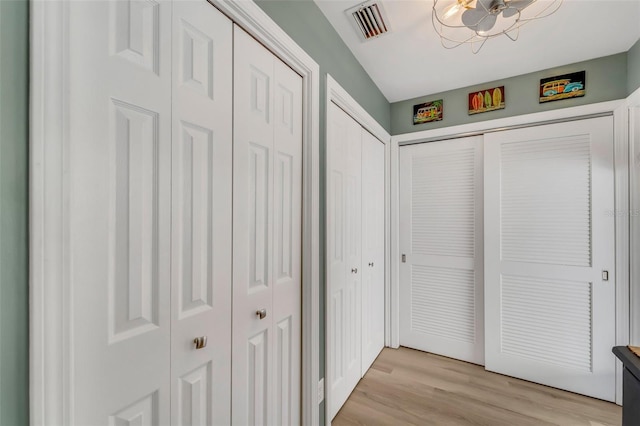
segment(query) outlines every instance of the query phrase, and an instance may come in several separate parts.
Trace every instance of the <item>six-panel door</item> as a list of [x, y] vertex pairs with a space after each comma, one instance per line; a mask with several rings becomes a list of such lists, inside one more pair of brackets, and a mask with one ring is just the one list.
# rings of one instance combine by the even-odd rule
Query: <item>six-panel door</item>
[[[173, 425], [214, 425], [230, 424], [231, 354], [231, 301], [232, 143], [232, 36], [232, 22], [206, 2], [178, 2], [173, 2], [172, 99], [172, 209], [171, 306], [171, 416]], [[193, 341], [197, 338], [207, 338], [207, 345], [198, 349]]]
[[[270, 65], [265, 72], [252, 62], [244, 81], [251, 96], [238, 96], [241, 113], [235, 119], [239, 129], [258, 116], [268, 122], [269, 136], [246, 139], [244, 147], [236, 143], [238, 186], [245, 179], [247, 186], [236, 190], [236, 217], [233, 213], [233, 29], [231, 21], [206, 2], [131, 1], [73, 2], [69, 5], [69, 36], [71, 53], [69, 150], [70, 268], [71, 333], [65, 337], [72, 354], [69, 388], [73, 410], [69, 415], [74, 424], [145, 425], [206, 425], [231, 423], [231, 397], [235, 392], [238, 408], [236, 424], [297, 424], [300, 420], [301, 307], [302, 79], [262, 47]], [[238, 291], [237, 314], [250, 305], [250, 319], [259, 325], [249, 333], [241, 321], [232, 326], [232, 284], [249, 295], [267, 294], [260, 300], [243, 299]], [[232, 330], [246, 352], [236, 352], [235, 369], [251, 373], [232, 384]], [[236, 281], [231, 273], [233, 242], [236, 250]], [[254, 312], [265, 307], [267, 318], [259, 321]], [[234, 217], [238, 238], [232, 241]]]
[[70, 234], [69, 270], [65, 272], [72, 293], [64, 296], [70, 302], [71, 332], [64, 337], [72, 355], [69, 387], [72, 411], [69, 416], [76, 425], [170, 424], [170, 318], [171, 142], [171, 3], [107, 1], [101, 2], [70, 2], [68, 27], [70, 48], [69, 100], [70, 125], [68, 132], [70, 162], [67, 166], [69, 222], [65, 225]]
[[234, 33], [234, 88], [233, 235], [233, 308], [232, 423], [240, 425], [298, 424], [300, 420], [301, 312], [301, 264], [302, 128], [301, 124], [302, 78], [236, 25]]
[[361, 378], [367, 372], [384, 346], [385, 296], [384, 282], [385, 226], [385, 145], [367, 131], [362, 129], [362, 253], [361, 304], [362, 308], [361, 337]]
[[327, 266], [329, 286], [327, 303], [328, 311], [329, 367], [327, 384], [329, 388], [329, 410], [331, 418], [335, 416], [361, 378], [362, 353], [361, 314], [362, 310], [361, 297], [361, 278], [362, 274], [361, 259], [362, 244], [361, 191], [362, 180], [361, 171], [362, 129], [360, 125], [335, 104], [331, 103], [329, 109], [328, 161], [327, 182], [330, 187], [327, 198]]

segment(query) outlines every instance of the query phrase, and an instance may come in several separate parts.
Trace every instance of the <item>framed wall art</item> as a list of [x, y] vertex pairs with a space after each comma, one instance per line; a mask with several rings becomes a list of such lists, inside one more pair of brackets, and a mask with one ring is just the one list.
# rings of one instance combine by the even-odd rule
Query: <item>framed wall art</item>
[[437, 121], [441, 121], [443, 118], [443, 99], [434, 101], [420, 104], [413, 106], [413, 125]]
[[499, 87], [483, 90], [477, 92], [469, 93], [468, 98], [468, 114], [470, 115], [497, 110], [505, 108], [505, 89], [503, 85]]
[[585, 96], [586, 92], [586, 72], [584, 71], [579, 72], [541, 79], [540, 81], [539, 94], [539, 103], [543, 103], [565, 99]]

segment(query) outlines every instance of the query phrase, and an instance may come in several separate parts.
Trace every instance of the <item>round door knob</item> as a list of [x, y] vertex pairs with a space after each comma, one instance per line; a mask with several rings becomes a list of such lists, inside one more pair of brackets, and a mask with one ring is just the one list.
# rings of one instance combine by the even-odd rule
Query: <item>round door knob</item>
[[357, 268], [352, 268], [351, 272], [357, 274], [358, 271]]
[[256, 310], [256, 315], [258, 316], [260, 320], [264, 319], [267, 315], [267, 312], [264, 308], [257, 311]]
[[370, 265], [368, 266], [373, 267], [374, 265], [374, 263], [372, 262], [368, 264]]

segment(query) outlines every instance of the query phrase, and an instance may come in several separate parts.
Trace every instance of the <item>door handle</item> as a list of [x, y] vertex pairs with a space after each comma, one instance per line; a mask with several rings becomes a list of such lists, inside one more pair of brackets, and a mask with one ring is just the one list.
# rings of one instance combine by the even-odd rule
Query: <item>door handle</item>
[[368, 264], [371, 268], [372, 267], [374, 266], [374, 263], [372, 262]]
[[260, 320], [264, 319], [267, 315], [267, 312], [264, 308], [257, 311], [256, 310], [256, 315], [258, 316]]
[[200, 336], [202, 337], [197, 337], [194, 339], [195, 349], [197, 350], [206, 347], [207, 343], [207, 336]]
[[352, 268], [351, 272], [357, 274], [358, 271], [357, 268]]

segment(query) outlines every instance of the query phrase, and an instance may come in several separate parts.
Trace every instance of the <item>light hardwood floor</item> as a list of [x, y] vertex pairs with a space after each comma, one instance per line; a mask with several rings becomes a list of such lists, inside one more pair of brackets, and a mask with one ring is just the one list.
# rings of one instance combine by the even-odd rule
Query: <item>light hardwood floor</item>
[[385, 348], [335, 418], [332, 425], [441, 425], [540, 426], [549, 425], [572, 426], [582, 425], [595, 426], [603, 425], [617, 426], [621, 424], [621, 407], [614, 404], [513, 378], [485, 371], [483, 367], [407, 348], [393, 349]]

